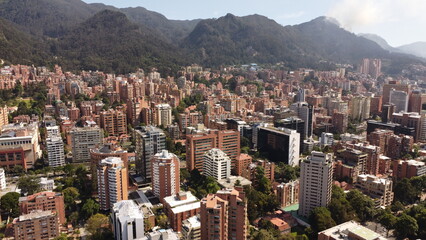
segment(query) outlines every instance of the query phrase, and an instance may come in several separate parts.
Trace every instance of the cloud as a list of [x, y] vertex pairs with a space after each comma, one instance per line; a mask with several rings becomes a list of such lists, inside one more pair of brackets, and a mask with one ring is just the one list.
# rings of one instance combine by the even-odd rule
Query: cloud
[[352, 31], [365, 27], [374, 26], [384, 23], [392, 23], [397, 24], [398, 22], [412, 20], [413, 24], [426, 23], [426, 0], [340, 0], [334, 4], [326, 15], [337, 19], [341, 24], [345, 28]]

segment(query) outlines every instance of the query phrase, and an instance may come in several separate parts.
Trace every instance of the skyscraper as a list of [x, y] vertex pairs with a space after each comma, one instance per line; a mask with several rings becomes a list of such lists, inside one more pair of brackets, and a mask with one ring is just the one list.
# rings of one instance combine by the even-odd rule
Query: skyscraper
[[408, 110], [408, 103], [409, 99], [408, 94], [404, 91], [400, 91], [393, 89], [391, 89], [390, 94], [389, 102], [395, 105], [395, 112], [398, 113], [402, 111], [407, 112]]
[[122, 200], [127, 200], [128, 196], [128, 172], [124, 165], [123, 161], [119, 158], [114, 157], [110, 157], [101, 161], [101, 162], [98, 166], [97, 174], [98, 182], [98, 191], [100, 206], [100, 210], [108, 210], [113, 207], [114, 203], [118, 202]]
[[175, 154], [171, 153], [166, 150], [162, 150], [162, 152], [154, 155], [151, 160], [152, 166], [152, 189], [154, 194], [162, 201], [166, 197], [178, 194], [180, 190], [180, 165], [179, 158]]
[[127, 121], [126, 114], [123, 112], [119, 110], [115, 110], [109, 109], [108, 111], [104, 111], [100, 113], [100, 119], [101, 127], [110, 135], [115, 136], [119, 136], [123, 134], [127, 134]]
[[325, 153], [313, 151], [307, 159], [301, 162], [300, 188], [299, 207], [299, 214], [302, 216], [308, 217], [313, 209], [316, 207], [327, 206], [331, 200], [332, 186], [333, 169], [332, 165], [333, 157], [332, 153]]
[[46, 139], [46, 145], [48, 157], [48, 162], [49, 166], [53, 167], [64, 166], [65, 164], [64, 145], [61, 137], [57, 136], [49, 138]]
[[313, 106], [309, 106], [308, 103], [304, 102], [299, 102], [291, 105], [290, 109], [295, 112], [296, 112], [298, 117], [304, 121], [305, 125], [304, 131], [306, 132], [303, 134], [305, 135], [301, 134], [301, 138], [303, 139], [307, 139], [311, 137], [313, 133], [313, 114], [314, 108]]
[[240, 192], [234, 189], [223, 189], [225, 190], [220, 190], [215, 194], [208, 194], [201, 202], [201, 210], [200, 214], [201, 226], [201, 239], [206, 240], [229, 240], [227, 239], [243, 240], [247, 239], [248, 230], [247, 227], [247, 203], [245, 200], [245, 196], [244, 192]]
[[162, 126], [166, 127], [172, 123], [172, 109], [170, 105], [168, 104], [160, 104], [155, 106], [155, 115], [156, 125], [158, 126], [162, 125]]
[[150, 183], [152, 175], [151, 172], [151, 158], [156, 154], [166, 149], [166, 136], [164, 132], [159, 128], [152, 126], [140, 127], [142, 128], [135, 129], [136, 149], [136, 171], [141, 174], [144, 179], [144, 183]]
[[86, 162], [90, 161], [90, 149], [95, 147], [103, 142], [103, 135], [102, 130], [98, 127], [86, 127], [82, 128], [75, 128], [71, 130], [70, 135], [71, 133], [72, 146], [73, 162], [76, 163]]

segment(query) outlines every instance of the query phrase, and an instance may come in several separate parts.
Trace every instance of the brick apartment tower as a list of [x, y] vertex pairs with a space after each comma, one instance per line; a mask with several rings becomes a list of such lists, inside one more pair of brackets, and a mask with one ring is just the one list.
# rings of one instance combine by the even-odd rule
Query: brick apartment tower
[[101, 112], [100, 117], [100, 119], [101, 127], [111, 135], [115, 136], [119, 136], [123, 134], [127, 134], [127, 118], [125, 113], [119, 110], [115, 110], [109, 109], [111, 110]]
[[154, 155], [151, 161], [152, 163], [151, 168], [152, 166], [152, 189], [154, 193], [160, 200], [162, 203], [164, 198], [170, 196], [178, 194], [180, 190], [180, 163], [178, 158], [175, 154], [171, 153], [166, 150], [163, 151]]
[[65, 210], [64, 199], [63, 195], [61, 193], [49, 192], [40, 192], [35, 194], [24, 197], [20, 197], [19, 200], [20, 213], [23, 215], [28, 214], [34, 211], [38, 210], [55, 212], [58, 215], [60, 224], [65, 224], [66, 222]]
[[127, 169], [124, 165], [123, 161], [119, 158], [114, 157], [110, 157], [101, 161], [99, 165], [97, 170], [98, 188], [98, 193], [100, 205], [100, 210], [108, 210], [112, 208], [115, 203], [124, 200], [128, 200], [128, 174]]
[[215, 130], [211, 130], [209, 133], [197, 134], [187, 136], [186, 145], [186, 155], [187, 167], [190, 171], [196, 168], [201, 172], [203, 171], [203, 157], [205, 153], [213, 148], [217, 148], [221, 150], [226, 153], [231, 160], [231, 164], [232, 168], [235, 168], [237, 156], [241, 154], [240, 143], [240, 133], [237, 131], [226, 130], [222, 131]]
[[247, 235], [248, 231], [247, 226], [247, 204], [245, 199], [245, 195], [242, 191], [240, 192], [234, 189], [226, 189], [224, 190], [220, 190], [215, 194], [210, 194], [201, 201], [201, 210], [200, 214], [201, 226], [201, 239], [206, 240], [226, 240], [228, 239], [243, 240], [247, 239]]

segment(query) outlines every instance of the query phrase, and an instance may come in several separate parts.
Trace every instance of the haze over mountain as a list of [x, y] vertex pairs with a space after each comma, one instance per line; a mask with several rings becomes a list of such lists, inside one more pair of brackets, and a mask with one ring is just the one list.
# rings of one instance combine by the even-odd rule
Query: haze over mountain
[[426, 59], [426, 42], [416, 42], [411, 44], [405, 45], [399, 47], [397, 48], [405, 53], [411, 54], [416, 56], [421, 57]]
[[[402, 63], [418, 62], [417, 58], [407, 55], [391, 53], [365, 37], [360, 37], [343, 29], [332, 19], [320, 17], [309, 22], [292, 26], [283, 26], [264, 16], [256, 15], [237, 17], [231, 14], [215, 19], [183, 21], [169, 20], [160, 14], [141, 7], [119, 9], [101, 4], [87, 4], [79, 0], [0, 0], [0, 18], [5, 18], [15, 24], [8, 24], [7, 31], [14, 33], [8, 33], [8, 47], [0, 53], [0, 57], [12, 63], [25, 63], [32, 62], [42, 64], [35, 58], [38, 54], [45, 59], [44, 64], [59, 63], [69, 70], [88, 69], [122, 73], [132, 71], [139, 67], [146, 68], [157, 66], [169, 71], [181, 64], [197, 63], [212, 67], [216, 67], [223, 64], [268, 63], [284, 62], [288, 67], [331, 67], [333, 63], [344, 63], [357, 64], [364, 57], [382, 58], [392, 70], [397, 72]], [[13, 54], [21, 44], [24, 46], [21, 54]], [[398, 69], [394, 69], [396, 63]], [[36, 46], [46, 46], [41, 48]]]

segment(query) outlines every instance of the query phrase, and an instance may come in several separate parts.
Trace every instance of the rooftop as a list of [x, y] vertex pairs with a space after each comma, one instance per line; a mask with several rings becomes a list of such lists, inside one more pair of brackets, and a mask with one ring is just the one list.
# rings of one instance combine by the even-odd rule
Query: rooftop
[[189, 191], [185, 192], [182, 193], [186, 194], [186, 199], [182, 200], [181, 200], [175, 195], [164, 198], [164, 202], [168, 204], [171, 207], [169, 208], [174, 208], [180, 206], [189, 204], [197, 202], [199, 202], [199, 200]]

